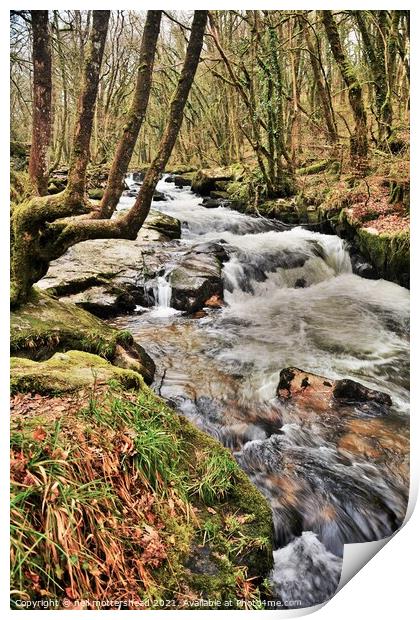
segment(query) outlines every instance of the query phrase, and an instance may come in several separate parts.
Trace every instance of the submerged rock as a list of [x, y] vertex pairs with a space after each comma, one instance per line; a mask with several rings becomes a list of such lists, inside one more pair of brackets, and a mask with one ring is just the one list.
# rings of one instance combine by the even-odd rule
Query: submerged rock
[[155, 191], [153, 197], [153, 201], [157, 202], [160, 201], [165, 201], [167, 200], [167, 196], [163, 192], [157, 191]]

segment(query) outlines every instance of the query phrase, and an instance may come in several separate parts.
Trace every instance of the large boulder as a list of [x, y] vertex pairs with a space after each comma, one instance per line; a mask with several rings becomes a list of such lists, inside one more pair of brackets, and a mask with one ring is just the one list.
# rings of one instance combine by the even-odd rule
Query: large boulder
[[153, 361], [140, 345], [136, 343], [129, 332], [117, 330], [84, 310], [71, 303], [64, 303], [43, 292], [34, 290], [29, 301], [11, 313], [11, 356], [27, 358], [36, 361], [48, 359], [56, 352], [64, 352], [75, 350], [96, 354], [120, 367], [139, 372], [148, 384], [153, 381], [155, 366]]
[[117, 381], [129, 389], [139, 389], [143, 385], [141, 377], [138, 373], [130, 369], [123, 369], [116, 366], [96, 355], [79, 351], [56, 352], [51, 358], [39, 362], [25, 358], [11, 357], [11, 390], [12, 394], [19, 392], [33, 392], [44, 395], [54, 395], [107, 384], [112, 380]]
[[191, 313], [201, 309], [206, 303], [208, 299], [215, 295], [222, 299], [223, 293], [223, 285], [221, 273], [221, 259], [216, 255], [217, 251], [213, 253], [208, 253], [199, 249], [195, 252], [194, 248], [184, 256], [179, 264], [171, 273], [170, 278], [170, 282], [172, 289], [172, 295], [171, 304], [174, 308]]
[[201, 195], [209, 195], [211, 191], [214, 191], [218, 189], [218, 183], [232, 180], [233, 176], [232, 171], [228, 168], [216, 168], [212, 169], [206, 169], [200, 170], [193, 176], [191, 187], [192, 191]]
[[[162, 265], [170, 259], [171, 240], [180, 236], [180, 221], [157, 211], [151, 211], [136, 241], [116, 239], [86, 241], [72, 247], [61, 257], [51, 263], [48, 273], [38, 284], [41, 289], [48, 290], [66, 301], [73, 303], [102, 318], [106, 318], [131, 311], [138, 305], [149, 306], [153, 301], [146, 285], [147, 281], [156, 277]], [[160, 241], [159, 246], [153, 241]]]

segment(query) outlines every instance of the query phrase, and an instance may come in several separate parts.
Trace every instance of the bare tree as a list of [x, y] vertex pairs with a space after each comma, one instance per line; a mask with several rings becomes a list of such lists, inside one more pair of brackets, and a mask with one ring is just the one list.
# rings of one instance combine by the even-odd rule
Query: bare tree
[[355, 71], [343, 48], [338, 31], [337, 26], [331, 11], [325, 10], [321, 12], [324, 26], [332, 53], [341, 73], [343, 80], [347, 86], [349, 101], [352, 111], [355, 124], [354, 131], [350, 141], [350, 152], [352, 157], [356, 164], [360, 164], [362, 160], [366, 158], [368, 150], [367, 131], [367, 122], [361, 87]]

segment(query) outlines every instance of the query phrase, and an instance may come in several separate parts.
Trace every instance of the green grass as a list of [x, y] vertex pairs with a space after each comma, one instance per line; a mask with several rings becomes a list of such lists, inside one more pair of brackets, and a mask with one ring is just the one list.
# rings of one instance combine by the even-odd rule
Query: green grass
[[205, 453], [204, 458], [198, 462], [197, 480], [190, 489], [191, 493], [196, 493], [205, 504], [210, 505], [214, 502], [223, 498], [230, 492], [235, 480], [236, 465], [232, 459], [228, 452], [212, 454]]

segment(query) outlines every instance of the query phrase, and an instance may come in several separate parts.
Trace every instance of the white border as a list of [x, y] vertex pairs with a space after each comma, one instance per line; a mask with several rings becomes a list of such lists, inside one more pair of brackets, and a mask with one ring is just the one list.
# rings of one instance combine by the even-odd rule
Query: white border
[[[419, 567], [418, 561], [420, 512], [418, 508], [402, 531], [396, 534], [379, 554], [375, 557], [341, 590], [326, 605], [306, 610], [250, 612], [238, 611], [233, 613], [244, 615], [252, 613], [254, 617], [266, 616], [283, 618], [316, 612], [319, 620], [345, 620], [356, 617], [389, 620], [395, 617], [410, 619], [418, 616], [417, 596]], [[1, 609], [14, 615], [26, 612], [9, 610], [8, 555], [8, 435], [8, 355], [9, 296], [7, 275], [9, 256], [8, 215], [9, 193], [9, 133], [8, 129], [9, 109], [9, 10], [28, 7], [46, 9], [46, 3], [35, 2], [15, 4], [10, 3], [0, 9], [1, 83], [2, 95], [0, 99], [1, 137], [0, 194], [1, 240], [0, 247], [1, 327], [2, 377], [0, 394], [1, 412], [0, 454], [3, 461], [1, 469], [3, 498], [1, 514], [0, 547]], [[417, 383], [419, 375], [419, 360], [416, 348], [418, 341], [419, 323], [414, 305], [418, 300], [417, 280], [416, 275], [420, 257], [417, 242], [412, 247], [412, 366], [411, 374], [414, 386], [411, 413], [412, 426], [411, 441], [411, 484], [410, 493], [411, 511], [417, 496], [419, 466], [420, 462]], [[419, 217], [416, 212], [420, 209], [418, 176], [419, 166], [418, 139], [419, 123], [417, 115], [420, 108], [417, 82], [419, 59], [417, 38], [420, 34], [418, 12], [415, 8], [411, 10], [411, 36], [413, 77], [411, 81], [412, 109], [417, 111], [412, 114], [411, 125], [411, 166], [412, 237], [420, 241], [418, 227]], [[191, 10], [200, 8], [223, 9], [289, 9], [290, 3], [264, 2], [260, 7], [256, 1], [244, 1], [240, 3], [210, 2], [165, 2], [158, 5], [166, 9]], [[107, 2], [73, 3], [68, 4], [58, 1], [47, 6], [53, 9], [117, 8], [115, 4]], [[350, 3], [306, 2], [297, 5], [293, 2], [293, 9], [331, 9], [350, 8]], [[356, 557], [356, 567], [360, 568], [361, 553], [381, 546], [381, 542], [347, 546], [346, 553]], [[195, 613], [184, 611], [162, 612], [158, 611], [132, 612], [117, 613], [140, 613], [152, 616], [182, 615]], [[372, 0], [368, 5], [370, 9], [398, 8], [395, 3], [385, 5]], [[124, 3], [124, 8], [136, 10], [151, 8], [129, 0]], [[224, 618], [228, 612], [220, 611], [200, 611], [199, 615], [216, 613], [219, 618]], [[366, 9], [366, 2], [351, 2], [351, 9]], [[406, 2], [403, 8], [408, 9], [414, 6], [414, 2]], [[92, 616], [103, 612], [89, 611]], [[55, 616], [66, 612], [56, 611]]]

